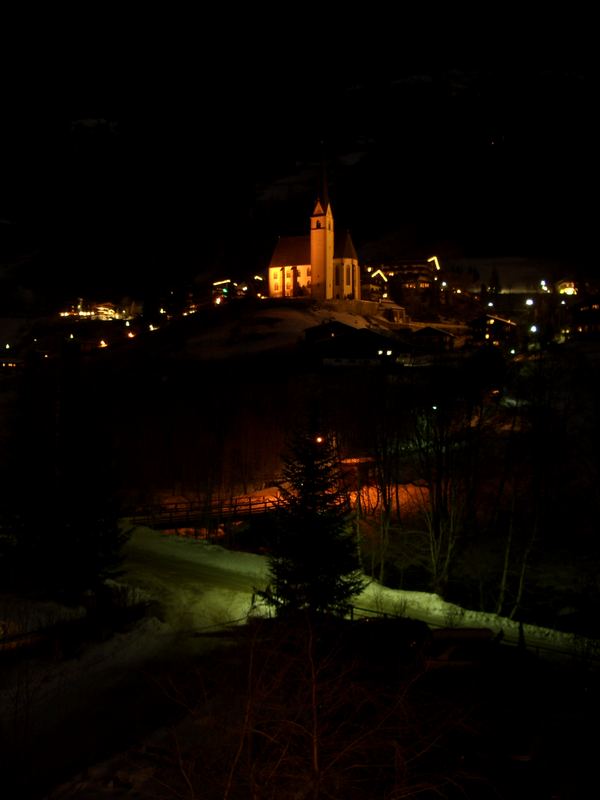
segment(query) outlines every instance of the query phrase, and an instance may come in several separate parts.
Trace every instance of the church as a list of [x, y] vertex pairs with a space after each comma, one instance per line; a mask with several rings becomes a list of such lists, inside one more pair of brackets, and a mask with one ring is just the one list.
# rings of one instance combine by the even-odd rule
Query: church
[[335, 236], [332, 209], [325, 190], [317, 201], [310, 219], [310, 235], [280, 237], [270, 262], [268, 272], [270, 297], [285, 297], [310, 296], [317, 300], [360, 299], [360, 271], [356, 252], [350, 234], [346, 231], [339, 237]]

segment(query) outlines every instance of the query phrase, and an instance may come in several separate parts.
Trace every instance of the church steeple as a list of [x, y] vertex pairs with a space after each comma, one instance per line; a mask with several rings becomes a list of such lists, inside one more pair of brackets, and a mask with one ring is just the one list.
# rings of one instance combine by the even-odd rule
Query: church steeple
[[332, 211], [326, 191], [326, 185], [321, 189], [326, 193], [324, 198], [322, 194], [317, 200], [311, 218], [310, 244], [311, 254], [311, 277], [312, 295], [321, 300], [333, 298], [333, 262], [334, 240], [334, 227]]
[[326, 161], [324, 152], [323, 151], [321, 160], [320, 183], [317, 196], [325, 210], [330, 203]]

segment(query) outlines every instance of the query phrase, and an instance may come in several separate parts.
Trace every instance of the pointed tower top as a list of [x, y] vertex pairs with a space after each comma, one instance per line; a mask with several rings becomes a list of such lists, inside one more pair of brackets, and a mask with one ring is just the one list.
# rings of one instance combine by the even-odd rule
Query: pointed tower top
[[326, 205], [322, 203], [320, 197], [316, 201], [312, 216], [324, 216], [326, 212], [327, 204]]

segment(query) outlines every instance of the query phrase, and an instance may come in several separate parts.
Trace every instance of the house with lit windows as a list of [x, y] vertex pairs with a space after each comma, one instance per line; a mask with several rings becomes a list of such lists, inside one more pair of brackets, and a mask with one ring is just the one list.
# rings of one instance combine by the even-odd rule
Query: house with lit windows
[[273, 253], [268, 269], [269, 297], [286, 297], [309, 296], [319, 300], [351, 299], [360, 301], [360, 272], [357, 255], [348, 230], [336, 237], [331, 205], [324, 191], [324, 199], [318, 198], [310, 219], [310, 231], [308, 235], [280, 237]]

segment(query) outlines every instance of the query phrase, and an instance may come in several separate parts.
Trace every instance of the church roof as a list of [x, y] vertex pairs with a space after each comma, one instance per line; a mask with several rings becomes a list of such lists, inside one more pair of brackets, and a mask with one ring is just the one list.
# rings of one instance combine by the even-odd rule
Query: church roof
[[345, 230], [336, 236], [334, 243], [334, 258], [342, 258], [359, 260], [350, 234], [348, 230]]
[[269, 265], [271, 267], [277, 267], [307, 265], [311, 265], [310, 235], [302, 236], [288, 236], [279, 238]]

